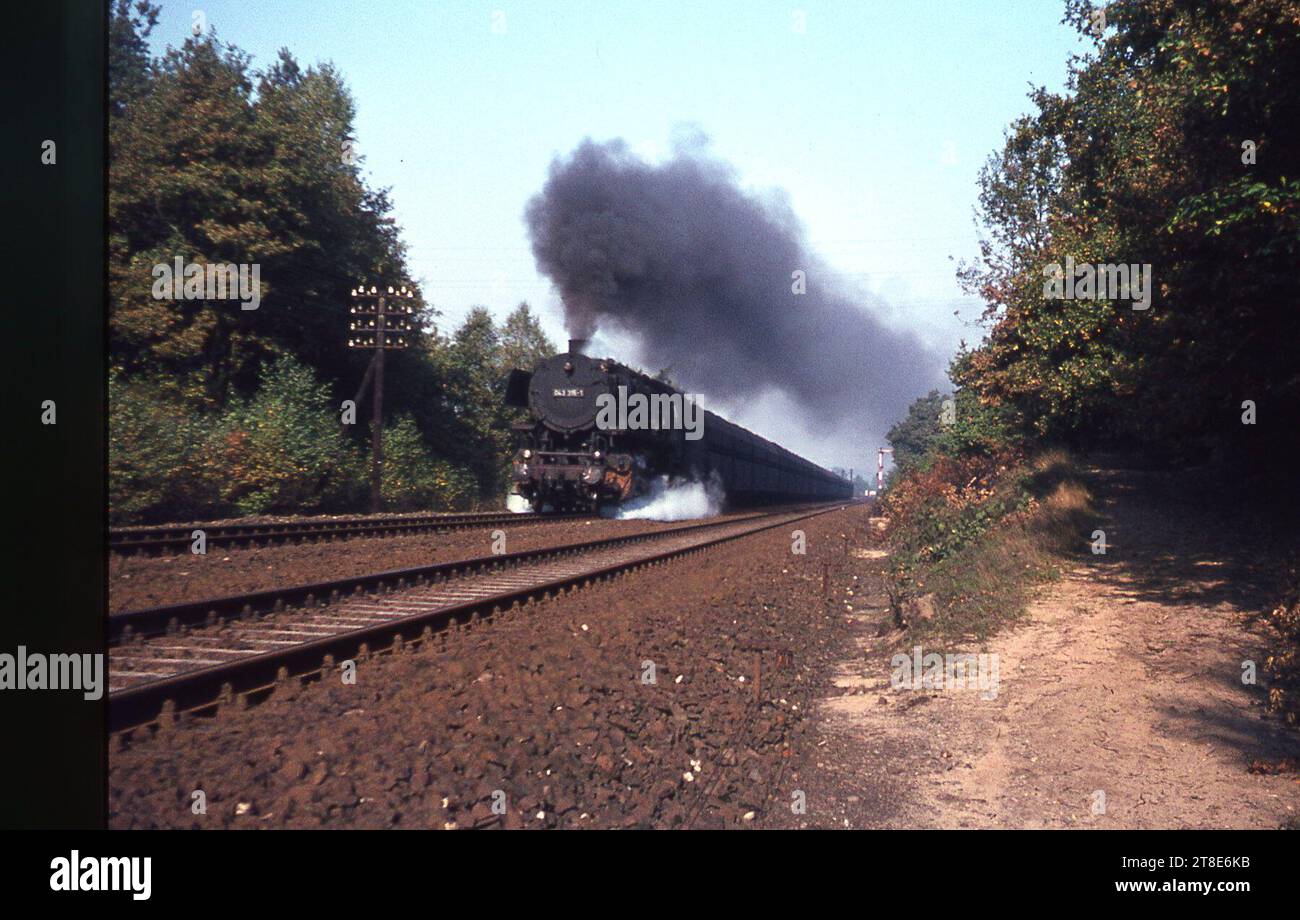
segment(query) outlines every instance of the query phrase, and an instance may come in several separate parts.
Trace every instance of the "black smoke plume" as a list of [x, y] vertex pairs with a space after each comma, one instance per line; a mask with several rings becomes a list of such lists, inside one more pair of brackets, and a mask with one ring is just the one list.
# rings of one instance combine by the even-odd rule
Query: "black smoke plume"
[[[528, 203], [526, 215], [538, 268], [552, 280], [562, 296], [569, 333], [587, 339], [603, 323], [630, 332], [640, 341], [642, 357], [654, 367], [670, 367], [678, 385], [735, 405], [770, 387], [780, 389], [806, 410], [805, 426], [839, 426], [880, 437], [913, 400], [943, 379], [939, 358], [911, 334], [889, 327], [842, 288], [805, 245], [801, 226], [782, 196], [759, 197], [741, 190], [731, 169], [697, 147], [680, 148], [662, 165], [650, 165], [630, 153], [622, 141], [599, 143], [586, 140], [568, 157], [554, 161], [543, 190]], [[806, 273], [806, 294], [792, 293], [795, 271]]]

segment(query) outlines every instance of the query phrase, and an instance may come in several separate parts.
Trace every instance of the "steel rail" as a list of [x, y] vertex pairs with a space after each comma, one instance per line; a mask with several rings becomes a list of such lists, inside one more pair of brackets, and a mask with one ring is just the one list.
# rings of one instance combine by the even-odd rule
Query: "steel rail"
[[395, 588], [401, 589], [468, 573], [529, 563], [553, 557], [590, 551], [708, 528], [720, 527], [764, 516], [759, 513], [654, 531], [650, 531], [510, 553], [494, 554], [251, 592], [137, 609], [110, 615], [108, 625], [109, 644], [127, 641], [138, 635], [150, 636], [172, 632], [187, 626], [221, 625], [225, 620], [279, 610], [291, 606], [315, 606], [323, 602], [335, 602], [349, 595]]
[[109, 528], [110, 551], [122, 553], [146, 551], [183, 551], [192, 544], [194, 531], [202, 530], [207, 546], [253, 545], [308, 540], [318, 541], [361, 536], [384, 536], [425, 532], [445, 532], [504, 524], [513, 526], [583, 519], [591, 515], [571, 513], [555, 514], [518, 514], [509, 512], [434, 514], [397, 518], [356, 517], [312, 521], [256, 522], [225, 524], [162, 525], [155, 527]]

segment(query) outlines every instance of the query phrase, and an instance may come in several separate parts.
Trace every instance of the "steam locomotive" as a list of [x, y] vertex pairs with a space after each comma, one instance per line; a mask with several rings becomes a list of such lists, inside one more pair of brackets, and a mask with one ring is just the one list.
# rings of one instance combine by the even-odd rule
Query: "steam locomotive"
[[568, 351], [543, 360], [531, 371], [514, 369], [507, 380], [506, 405], [529, 409], [529, 419], [514, 425], [520, 443], [512, 462], [512, 487], [537, 510], [597, 510], [600, 506], [625, 502], [647, 493], [658, 477], [720, 484], [729, 506], [846, 500], [853, 496], [850, 482], [694, 404], [693, 399], [670, 385], [611, 360], [587, 357], [583, 340], [570, 340]]

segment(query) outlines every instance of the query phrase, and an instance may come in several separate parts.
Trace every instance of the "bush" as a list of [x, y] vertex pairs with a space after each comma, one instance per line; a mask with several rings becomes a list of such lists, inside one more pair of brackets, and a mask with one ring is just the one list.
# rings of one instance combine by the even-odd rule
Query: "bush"
[[360, 501], [363, 480], [362, 458], [348, 442], [327, 387], [318, 382], [310, 370], [287, 356], [262, 368], [258, 390], [251, 400], [228, 409], [215, 440], [214, 449], [207, 454], [213, 475], [221, 477], [221, 502], [242, 514], [295, 513], [351, 509]]
[[144, 379], [127, 382], [115, 371], [108, 380], [109, 444], [109, 494], [110, 518], [113, 523], [193, 518], [210, 512], [220, 504], [220, 478], [213, 476], [206, 456], [218, 421], [164, 395], [165, 389], [161, 382]]
[[[261, 368], [258, 389], [249, 400], [237, 401], [221, 415], [206, 414], [170, 394], [167, 381], [140, 379], [127, 382], [117, 371], [109, 379], [110, 516], [113, 523], [207, 519], [233, 515], [357, 512], [368, 506], [370, 452], [353, 444], [335, 411], [336, 401], [309, 369], [287, 356]], [[387, 510], [445, 510], [473, 508], [480, 488], [473, 472], [432, 454], [412, 417], [403, 414], [385, 426], [383, 496]]]
[[1029, 584], [1052, 575], [1059, 557], [1082, 551], [1094, 517], [1090, 497], [1065, 453], [1053, 450], [1030, 461], [1009, 450], [995, 456], [933, 457], [927, 467], [901, 472], [882, 499], [881, 509], [890, 521], [887, 535], [894, 549], [887, 584], [895, 604], [923, 594], [935, 594], [938, 616], [923, 629], [937, 635], [988, 634], [1023, 610]]
[[404, 414], [385, 427], [383, 442], [384, 459], [382, 493], [386, 509], [400, 511], [438, 509], [465, 509], [473, 506], [478, 492], [478, 483], [472, 473], [441, 458], [436, 458], [427, 447], [413, 418]]
[[1024, 475], [1015, 456], [951, 458], [931, 455], [929, 464], [903, 473], [891, 485], [882, 501], [882, 510], [892, 521], [890, 534], [895, 548], [896, 564], [909, 568], [946, 559], [983, 535], [993, 523], [1024, 507], [1030, 498], [1022, 483]]
[[940, 453], [952, 456], [976, 455], [991, 456], [1012, 450], [1019, 444], [1018, 428], [1009, 409], [984, 404], [972, 391], [961, 389], [954, 396], [952, 422], [944, 426], [937, 447]]
[[1019, 443], [1018, 430], [1010, 410], [983, 404], [971, 390], [959, 390], [950, 396], [933, 389], [929, 394], [914, 401], [909, 407], [907, 416], [890, 429], [886, 436], [893, 450], [894, 465], [890, 478], [910, 472], [922, 472], [942, 458], [991, 457], [1011, 452]]

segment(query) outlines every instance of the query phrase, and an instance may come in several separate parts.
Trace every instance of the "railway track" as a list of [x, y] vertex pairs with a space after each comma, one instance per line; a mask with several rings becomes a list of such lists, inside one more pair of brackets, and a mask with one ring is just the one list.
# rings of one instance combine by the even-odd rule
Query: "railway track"
[[714, 545], [845, 507], [839, 503], [776, 513], [770, 512], [585, 543], [466, 560], [118, 614], [109, 618], [109, 720], [111, 732], [151, 723], [168, 723], [182, 713], [201, 712], [225, 704], [243, 705], [272, 690], [278, 683], [331, 672], [344, 660], [360, 660], [432, 638], [434, 631], [492, 616], [514, 605], [575, 589], [615, 575], [700, 551]]
[[586, 518], [581, 514], [519, 514], [511, 512], [426, 514], [401, 517], [362, 516], [301, 521], [218, 524], [170, 525], [109, 528], [109, 551], [121, 553], [152, 553], [185, 552], [191, 547], [196, 529], [203, 531], [207, 546], [251, 546], [301, 542], [329, 541], [362, 536], [389, 536], [428, 532], [443, 532], [508, 524], [512, 527], [529, 524]]

